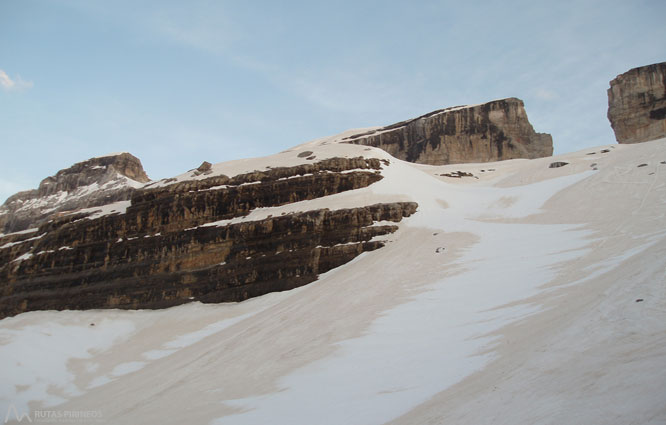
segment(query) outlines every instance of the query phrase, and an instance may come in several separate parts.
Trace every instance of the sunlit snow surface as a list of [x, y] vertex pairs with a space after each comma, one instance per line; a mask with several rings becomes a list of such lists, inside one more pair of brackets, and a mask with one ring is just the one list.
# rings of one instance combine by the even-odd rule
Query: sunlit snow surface
[[[658, 390], [666, 385], [666, 285], [664, 281], [666, 250], [666, 144], [662, 142], [617, 147], [602, 155], [597, 148], [553, 158], [435, 167], [403, 163], [376, 149], [335, 143], [339, 138], [321, 139], [265, 159], [270, 166], [288, 166], [304, 161], [296, 154], [309, 149], [320, 158], [335, 156], [366, 156], [391, 160], [382, 170], [384, 178], [370, 187], [279, 207], [257, 209], [238, 222], [321, 208], [344, 208], [396, 201], [418, 201], [418, 212], [403, 222], [384, 248], [360, 256], [344, 266], [321, 275], [318, 281], [297, 290], [267, 295], [236, 304], [204, 305], [196, 303], [158, 311], [33, 312], [0, 321], [0, 416], [12, 404], [25, 413], [37, 408], [100, 409], [108, 423], [318, 424], [445, 423], [658, 423], [666, 421], [666, 396]], [[214, 172], [228, 175], [261, 167], [261, 159], [215, 164]], [[440, 174], [458, 170], [471, 172], [480, 179], [448, 179]], [[566, 167], [548, 169], [550, 161], [570, 162]]]
[[[61, 388], [69, 397], [81, 394], [80, 388], [73, 384], [74, 376], [67, 368], [68, 360], [74, 358], [82, 359], [91, 358], [94, 351], [107, 349], [134, 330], [134, 324], [128, 318], [115, 320], [103, 320], [95, 326], [80, 323], [67, 325], [46, 320], [38, 325], [29, 325], [18, 329], [0, 328], [0, 363], [2, 367], [2, 381], [0, 388], [0, 411], [6, 412], [10, 402], [24, 411], [28, 410], [27, 403], [32, 400], [42, 400], [46, 407], [54, 406], [66, 400], [61, 397], [49, 394], [49, 387]], [[81, 322], [75, 318], [71, 322]], [[67, 311], [64, 315], [72, 315]]]
[[[482, 349], [494, 341], [488, 334], [506, 324], [538, 311], [538, 306], [523, 304], [509, 308], [496, 308], [532, 295], [556, 274], [551, 266], [577, 257], [584, 249], [588, 233], [569, 225], [533, 225], [479, 222], [476, 218], [500, 212], [491, 209], [491, 204], [503, 196], [513, 196], [520, 201], [503, 211], [503, 217], [523, 217], [535, 213], [550, 196], [587, 176], [589, 172], [554, 179], [529, 186], [508, 189], [478, 188], [451, 189], [448, 184], [436, 180], [424, 185], [422, 173], [405, 164], [388, 168], [384, 174], [387, 178], [372, 188], [374, 192], [410, 193], [420, 205], [419, 212], [407, 225], [432, 227], [450, 232], [469, 232], [480, 236], [478, 241], [458, 262], [461, 272], [445, 279], [435, 279], [429, 287], [403, 304], [383, 313], [361, 337], [341, 342], [335, 355], [303, 367], [280, 381], [281, 391], [268, 395], [227, 402], [243, 409], [244, 413], [220, 419], [216, 424], [257, 424], [271, 417], [279, 417], [291, 424], [310, 424], [314, 419], [321, 424], [381, 424], [396, 417], [481, 368], [494, 357], [491, 353], [481, 354]], [[445, 194], [449, 207], [443, 210], [432, 196], [433, 192]]]

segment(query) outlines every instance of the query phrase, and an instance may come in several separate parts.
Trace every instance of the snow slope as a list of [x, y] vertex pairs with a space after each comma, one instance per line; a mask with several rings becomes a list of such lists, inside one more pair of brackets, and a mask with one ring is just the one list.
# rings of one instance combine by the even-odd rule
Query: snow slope
[[[491, 424], [542, 423], [666, 423], [666, 253], [666, 140], [633, 145], [612, 145], [550, 158], [433, 167], [402, 162], [377, 149], [336, 143], [336, 137], [309, 143], [272, 157], [214, 165], [215, 173], [231, 174], [300, 161], [294, 153], [309, 150], [320, 159], [333, 156], [373, 156], [391, 160], [382, 172], [384, 179], [366, 188], [284, 206], [257, 210], [242, 220], [325, 207], [335, 209], [393, 200], [415, 200], [420, 210], [402, 223], [385, 248], [364, 254], [346, 265], [322, 275], [318, 281], [293, 291], [270, 294], [238, 304], [203, 305], [196, 303], [158, 311], [31, 312], [0, 321], [0, 416], [12, 405], [26, 414], [44, 408], [61, 411], [100, 410], [104, 422], [118, 424], [157, 423], [264, 424], [411, 424], [420, 423]], [[472, 173], [474, 177], [451, 178], [440, 175], [457, 171]], [[548, 168], [555, 160], [569, 163], [562, 168]]]

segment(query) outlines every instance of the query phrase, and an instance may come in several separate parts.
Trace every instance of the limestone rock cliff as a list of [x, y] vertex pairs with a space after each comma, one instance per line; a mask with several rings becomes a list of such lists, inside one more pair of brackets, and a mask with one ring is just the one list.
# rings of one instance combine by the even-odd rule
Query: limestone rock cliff
[[319, 274], [346, 263], [363, 252], [380, 248], [386, 243], [375, 238], [397, 230], [394, 224], [415, 212], [418, 205], [408, 202], [390, 202], [340, 209], [320, 208], [252, 219], [247, 218], [251, 212], [363, 188], [381, 180], [382, 159], [357, 157], [352, 158], [328, 158], [317, 162], [244, 173], [230, 177], [212, 172], [212, 166], [205, 167], [208, 177], [194, 170], [190, 180], [169, 179], [132, 191], [128, 201], [114, 202], [123, 206], [114, 210], [107, 205], [103, 214], [72, 213], [55, 216], [33, 229], [0, 237], [0, 318], [31, 310], [109, 308], [160, 308], [196, 300], [204, 302], [239, 301], [270, 292], [295, 288], [315, 280]]
[[527, 117], [523, 102], [516, 98], [508, 98], [474, 106], [453, 107], [432, 112], [417, 118], [345, 138], [343, 142], [379, 147], [397, 158], [412, 162], [435, 165], [458, 163], [485, 162], [519, 158], [538, 158], [552, 155], [553, 150], [552, 137], [548, 134], [535, 132]]
[[[362, 145], [376, 146], [399, 158], [429, 164], [493, 161], [514, 158], [535, 158], [553, 154], [550, 135], [535, 133], [528, 120], [521, 100], [506, 99], [475, 106], [450, 108], [370, 132], [323, 139], [268, 157], [214, 164], [207, 162], [179, 176], [150, 183], [138, 159], [129, 154], [119, 154], [83, 161], [42, 181], [38, 189], [13, 195], [0, 209], [0, 233], [0, 257], [0, 318], [36, 309], [161, 308], [196, 300], [204, 302], [239, 301], [270, 292], [291, 289], [316, 280], [319, 274], [345, 264], [362, 253], [383, 247], [387, 236], [398, 229], [396, 223], [416, 212], [418, 205], [397, 195], [375, 195], [372, 190], [362, 190], [383, 180], [382, 172], [393, 159], [383, 151]], [[342, 208], [338, 202], [342, 193], [357, 191]]]
[[634, 68], [625, 73], [619, 75], [611, 81], [608, 91], [608, 118], [614, 131], [618, 143], [638, 143], [666, 137], [666, 62]]
[[0, 232], [9, 233], [26, 230], [31, 227], [36, 227], [63, 212], [105, 205], [118, 201], [129, 200], [132, 192], [150, 180], [146, 174], [139, 159], [128, 153], [119, 153], [90, 159], [76, 164], [42, 180], [37, 189], [17, 193], [9, 198], [0, 208]]

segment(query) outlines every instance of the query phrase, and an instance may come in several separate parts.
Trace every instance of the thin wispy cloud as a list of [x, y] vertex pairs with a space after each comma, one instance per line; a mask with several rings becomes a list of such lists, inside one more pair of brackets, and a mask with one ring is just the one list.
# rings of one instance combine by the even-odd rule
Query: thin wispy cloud
[[543, 88], [539, 88], [535, 90], [534, 95], [536, 98], [544, 101], [548, 101], [555, 100], [559, 98], [558, 94], [555, 91]]
[[[471, 2], [382, 2], [360, 1], [283, 3], [266, 1], [246, 2], [195, 0], [186, 4], [173, 0], [139, 2], [131, 1], [50, 0], [37, 9], [24, 2], [11, 2], [11, 17], [0, 30], [12, 34], [11, 49], [3, 50], [0, 75], [0, 109], [3, 137], [25, 142], [10, 144], [12, 151], [0, 158], [0, 169], [9, 177], [22, 170], [13, 158], [34, 157], [38, 151], [46, 165], [31, 167], [35, 184], [46, 174], [55, 155], [67, 166], [66, 151], [86, 150], [91, 156], [108, 151], [132, 149], [146, 162], [161, 152], [149, 168], [152, 174], [167, 177], [177, 170], [188, 169], [200, 163], [201, 156], [210, 161], [269, 154], [297, 143], [351, 128], [387, 124], [449, 106], [480, 103], [507, 97], [522, 98], [535, 131], [552, 133], [558, 153], [611, 143], [615, 139], [606, 117], [608, 81], [631, 68], [664, 60], [664, 49], [654, 41], [664, 39], [666, 30], [659, 18], [666, 12], [666, 1], [563, 0], [546, 5], [526, 0]], [[142, 150], [118, 147], [122, 140], [136, 141]], [[502, 22], [501, 38], [495, 23]]]
[[[58, 0], [78, 11], [85, 13], [92, 18], [115, 24], [136, 36], [140, 40], [148, 40], [159, 43], [175, 44], [215, 54], [221, 54], [241, 36], [242, 31], [226, 13], [226, 5], [222, 2], [195, 1], [188, 3], [186, 7], [178, 2], [161, 1], [158, 8], [150, 2], [139, 3], [129, 0], [119, 0], [115, 2], [93, 2], [85, 0]], [[133, 10], [131, 16], [126, 13], [127, 9]]]
[[23, 80], [20, 75], [17, 74], [15, 79], [13, 79], [2, 69], [0, 69], [0, 87], [5, 91], [16, 91], [33, 88], [34, 84], [32, 81]]
[[214, 4], [206, 4], [193, 6], [184, 11], [180, 8], [174, 9], [166, 7], [148, 14], [144, 19], [140, 20], [147, 29], [155, 34], [175, 43], [216, 54], [224, 52], [232, 43], [238, 39], [240, 31], [226, 15], [222, 7]]

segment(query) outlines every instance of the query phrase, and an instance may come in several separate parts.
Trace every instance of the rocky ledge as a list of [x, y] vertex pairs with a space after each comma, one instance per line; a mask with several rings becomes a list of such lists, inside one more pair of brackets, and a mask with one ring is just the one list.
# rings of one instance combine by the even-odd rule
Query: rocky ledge
[[618, 143], [638, 143], [666, 137], [666, 62], [634, 68], [625, 73], [619, 75], [611, 81], [608, 91], [608, 118], [614, 131]]
[[133, 191], [150, 180], [146, 174], [139, 159], [128, 153], [119, 153], [90, 159], [76, 164], [42, 180], [37, 189], [17, 193], [9, 198], [0, 208], [0, 232], [7, 233], [22, 231], [32, 227], [36, 227], [61, 213], [68, 211], [106, 205], [118, 201], [129, 200]]
[[382, 161], [377, 158], [331, 158], [318, 162], [230, 176], [219, 175], [132, 190], [128, 201], [115, 202], [117, 209], [107, 205], [104, 213], [72, 212], [51, 217], [34, 228], [0, 237], [0, 318], [27, 311], [47, 309], [134, 308], [161, 308], [196, 300], [204, 302], [239, 301], [270, 292], [290, 289], [312, 282], [319, 274], [346, 263], [363, 252], [381, 248], [385, 243], [375, 237], [395, 232], [399, 221], [415, 212], [418, 205], [407, 202], [384, 203], [348, 209], [317, 209], [249, 220], [247, 216], [258, 208], [269, 208], [362, 188], [381, 180]]
[[342, 142], [378, 147], [400, 159], [412, 162], [435, 165], [477, 162], [487, 162], [519, 158], [535, 158], [551, 156], [553, 151], [552, 137], [548, 134], [535, 132], [527, 117], [522, 99], [509, 98], [472, 106], [454, 107], [435, 111], [417, 118], [345, 138]]
[[[270, 292], [294, 288], [316, 280], [318, 275], [348, 262], [363, 252], [379, 249], [387, 242], [381, 237], [397, 230], [396, 223], [416, 212], [415, 202], [361, 202], [352, 208], [334, 209], [329, 202], [316, 208], [288, 209], [277, 207], [365, 188], [381, 180], [383, 167], [391, 165], [386, 154], [355, 156], [373, 149], [348, 146], [352, 144], [376, 146], [403, 160], [432, 164], [492, 161], [515, 158], [533, 158], [552, 155], [552, 137], [533, 131], [520, 99], [506, 99], [475, 106], [443, 109], [412, 120], [349, 137], [336, 138], [334, 146], [312, 143], [301, 149], [286, 151], [265, 159], [218, 164], [207, 163], [180, 176], [150, 183], [138, 159], [127, 153], [89, 159], [44, 180], [36, 190], [15, 194], [0, 209], [0, 231], [9, 234], [0, 234], [0, 318], [32, 310], [52, 309], [131, 308], [161, 308], [196, 300], [204, 302], [239, 301]], [[264, 170], [249, 171], [248, 164]]]

